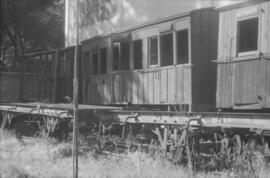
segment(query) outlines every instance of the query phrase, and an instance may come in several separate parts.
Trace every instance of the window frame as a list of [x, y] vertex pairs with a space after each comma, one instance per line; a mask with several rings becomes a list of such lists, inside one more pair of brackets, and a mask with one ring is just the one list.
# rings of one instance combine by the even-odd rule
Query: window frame
[[[111, 66], [112, 72], [119, 72], [128, 71], [132, 70], [132, 41], [128, 40], [123, 40], [119, 41], [116, 41], [112, 43], [112, 50], [113, 54]], [[128, 69], [123, 69], [122, 66], [123, 68], [122, 63], [123, 63], [122, 54], [122, 49], [123, 43], [127, 43], [128, 45], [129, 52], [128, 59], [129, 57], [128, 62]], [[114, 69], [114, 47], [117, 46], [119, 47], [119, 54], [118, 69]]]
[[[261, 48], [260, 44], [261, 40], [261, 22], [260, 13], [256, 12], [258, 13], [253, 12], [250, 14], [244, 14], [243, 16], [242, 12], [239, 12], [239, 14], [237, 14], [236, 24], [236, 28], [235, 45], [236, 60], [240, 60], [248, 56], [255, 56], [259, 55], [260, 48]], [[258, 18], [258, 24], [257, 45], [257, 50], [241, 52], [239, 52], [239, 23], [242, 21], [254, 19]]]
[[[175, 65], [179, 66], [180, 65], [186, 65], [191, 63], [191, 52], [190, 54], [191, 46], [190, 34], [190, 30], [188, 27], [186, 28], [179, 29], [175, 31]], [[177, 41], [178, 36], [177, 36], [179, 31], [180, 32], [182, 31], [187, 31], [188, 35], [187, 33], [187, 40], [188, 44], [187, 45], [188, 47], [187, 52], [188, 56], [187, 61], [186, 63], [178, 63], [178, 39]]]
[[[121, 56], [121, 43], [119, 42], [113, 42], [112, 45], [112, 51], [113, 55], [112, 56], [111, 68], [112, 70], [110, 71], [114, 72], [118, 72], [122, 70], [120, 68]], [[114, 47], [117, 46], [118, 46], [119, 50], [118, 51], [118, 58], [119, 56], [118, 63], [118, 67], [116, 70], [114, 67], [115, 58], [114, 57]]]
[[[132, 70], [136, 71], [137, 70], [142, 70], [144, 68], [143, 65], [144, 67], [143, 62], [143, 39], [134, 39], [136, 40], [132, 40], [132, 49], [131, 53], [132, 57], [132, 61], [131, 66], [132, 64]], [[135, 63], [134, 58], [134, 45], [135, 47], [134, 43], [136, 42], [140, 42], [139, 41], [141, 42], [141, 68], [139, 68], [135, 69], [135, 66], [134, 63], [135, 65], [134, 61]]]
[[[176, 53], [175, 49], [176, 45], [175, 47], [175, 31], [166, 31], [168, 32], [164, 32], [160, 33], [158, 37], [159, 37], [158, 40], [158, 52], [159, 58], [158, 56], [159, 63], [159, 67], [164, 68], [169, 68], [173, 66], [175, 66], [176, 62], [175, 61], [175, 51]], [[162, 64], [161, 53], [162, 52], [161, 49], [161, 38], [163, 35], [167, 35], [170, 34], [172, 35], [172, 63], [171, 65], [167, 65], [163, 66]]]
[[[106, 74], [108, 71], [107, 67], [108, 61], [108, 53], [107, 55], [108, 48], [106, 47], [102, 47], [100, 48], [99, 49], [99, 74]], [[106, 50], [106, 54], [105, 52], [106, 56], [105, 61], [106, 62], [105, 71], [106, 72], [102, 72], [101, 69], [102, 68], [101, 65], [101, 58], [102, 50]]]
[[[130, 40], [122, 40], [124, 41], [120, 41], [119, 44], [120, 44], [119, 49], [119, 70], [117, 70], [122, 72], [125, 71], [130, 71], [131, 69], [132, 62], [131, 64], [132, 55], [131, 57], [132, 51], [132, 44]], [[123, 61], [122, 56], [123, 58], [122, 53], [122, 46], [124, 46], [123, 43], [129, 44], [128, 45], [129, 52], [128, 57], [128, 69], [123, 69]]]
[[[159, 67], [160, 65], [159, 50], [159, 35], [152, 35], [154, 36], [149, 36], [147, 39], [147, 46], [148, 44], [147, 49], [148, 54], [147, 59], [148, 67], [151, 68]], [[150, 60], [151, 62], [151, 51], [150, 53], [151, 49], [150, 51], [151, 45], [151, 39], [156, 39], [157, 41], [157, 64], [155, 64], [151, 65]]]

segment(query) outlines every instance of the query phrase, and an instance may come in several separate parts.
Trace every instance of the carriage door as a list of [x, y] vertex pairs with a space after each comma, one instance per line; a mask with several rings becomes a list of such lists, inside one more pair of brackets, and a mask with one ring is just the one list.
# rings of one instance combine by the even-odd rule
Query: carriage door
[[237, 28], [236, 35], [236, 59], [233, 60], [233, 90], [234, 106], [237, 107], [250, 106], [258, 104], [260, 101], [260, 96], [259, 96], [261, 84], [261, 60], [259, 56], [260, 46], [260, 15], [259, 8], [250, 9], [249, 14], [246, 14], [247, 10], [237, 13], [236, 28]]

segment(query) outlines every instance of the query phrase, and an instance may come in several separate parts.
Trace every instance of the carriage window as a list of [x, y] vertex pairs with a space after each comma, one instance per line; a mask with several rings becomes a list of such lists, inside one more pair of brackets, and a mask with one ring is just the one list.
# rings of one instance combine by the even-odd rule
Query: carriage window
[[118, 43], [114, 43], [113, 48], [113, 70], [119, 70], [120, 55], [120, 44]]
[[167, 34], [165, 34], [160, 36], [160, 51], [161, 57], [160, 55], [161, 59], [161, 66], [166, 66], [173, 65], [173, 34], [171, 33]]
[[92, 67], [93, 71], [92, 69], [93, 73], [94, 74], [98, 74], [98, 53], [96, 52], [94, 53], [92, 53], [92, 63], [93, 61], [92, 65], [93, 69]]
[[142, 40], [137, 40], [133, 42], [133, 68], [136, 69], [142, 69]]
[[100, 73], [106, 73], [107, 63], [107, 49], [106, 48], [102, 48], [101, 50], [100, 48]]
[[130, 47], [129, 42], [122, 42], [120, 46], [121, 46], [121, 51], [120, 49], [121, 57], [121, 70], [129, 70], [129, 66], [130, 54]]
[[186, 29], [187, 30], [182, 30], [177, 32], [177, 64], [183, 64], [188, 63], [188, 50], [189, 52], [188, 47], [188, 30]]
[[238, 22], [238, 51], [239, 53], [243, 52], [256, 51], [258, 50], [258, 25], [259, 19], [257, 18], [253, 18], [251, 19], [243, 20]]
[[84, 52], [83, 55], [83, 74], [84, 76], [88, 76], [89, 74], [89, 68], [88, 67], [90, 66], [89, 59], [89, 52]]
[[158, 41], [157, 37], [153, 37], [149, 38], [148, 45], [149, 43], [149, 57], [148, 55], [149, 59], [149, 63], [150, 67], [152, 65], [157, 65], [158, 63]]

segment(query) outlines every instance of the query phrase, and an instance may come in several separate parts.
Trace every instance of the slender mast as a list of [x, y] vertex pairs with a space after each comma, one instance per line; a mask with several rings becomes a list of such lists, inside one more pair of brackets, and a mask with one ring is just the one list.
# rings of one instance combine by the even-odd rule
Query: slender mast
[[75, 0], [75, 23], [76, 37], [76, 41], [74, 61], [74, 69], [73, 88], [73, 109], [74, 113], [73, 128], [73, 178], [78, 178], [78, 143], [77, 138], [78, 126], [77, 128], [78, 122], [78, 65], [79, 39], [79, 0]]

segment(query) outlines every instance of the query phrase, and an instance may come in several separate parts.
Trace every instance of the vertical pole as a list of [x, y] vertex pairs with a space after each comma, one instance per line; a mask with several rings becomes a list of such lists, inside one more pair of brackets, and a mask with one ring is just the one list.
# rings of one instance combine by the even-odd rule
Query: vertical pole
[[55, 103], [57, 102], [57, 90], [58, 92], [57, 88], [58, 84], [57, 86], [58, 76], [58, 65], [61, 64], [57, 61], [59, 61], [59, 51], [58, 49], [55, 53], [54, 51], [53, 60], [54, 65], [53, 78], [53, 91], [52, 98], [52, 102]]
[[173, 132], [174, 138], [175, 143], [177, 143], [178, 139], [177, 130], [178, 129], [174, 128], [174, 134]]
[[78, 127], [77, 129], [78, 121], [78, 55], [79, 35], [78, 31], [79, 25], [79, 5], [78, 7], [79, 0], [75, 0], [75, 15], [76, 21], [75, 19], [76, 38], [75, 54], [74, 59], [74, 70], [73, 89], [73, 108], [74, 112], [73, 131], [73, 178], [78, 178], [78, 148], [77, 137]]
[[124, 139], [125, 133], [125, 129], [126, 125], [124, 124], [122, 128], [122, 137], [121, 135], [122, 139]]
[[168, 129], [166, 125], [165, 124], [164, 131], [164, 135], [163, 142], [164, 146], [163, 144], [165, 151], [166, 149], [167, 141], [168, 133]]

